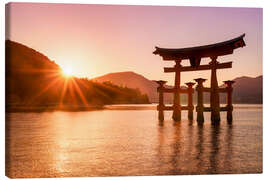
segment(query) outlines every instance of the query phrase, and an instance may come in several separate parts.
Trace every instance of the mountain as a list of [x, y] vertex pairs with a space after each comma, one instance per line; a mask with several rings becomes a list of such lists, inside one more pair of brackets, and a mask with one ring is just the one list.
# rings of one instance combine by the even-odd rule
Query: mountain
[[[150, 102], [158, 102], [157, 84], [153, 81], [150, 80], [139, 74], [132, 72], [117, 72], [115, 73], [111, 73], [92, 79], [93, 81], [100, 82], [105, 82], [107, 81], [120, 86], [124, 86], [132, 88], [139, 88], [142, 93], [146, 93], [148, 95]], [[258, 104], [262, 103], [262, 75], [255, 78], [243, 76], [244, 77], [239, 77], [234, 79], [235, 83], [233, 86], [234, 87], [233, 96], [233, 102], [236, 103], [258, 103]], [[172, 94], [166, 94], [163, 100], [167, 103], [172, 103], [172, 98], [173, 100]], [[220, 98], [220, 103], [226, 103], [226, 94], [221, 93]], [[205, 103], [210, 103], [210, 98], [209, 94], [205, 93], [204, 98], [205, 96]], [[182, 95], [182, 103], [186, 103], [187, 99], [186, 95]], [[197, 95], [195, 91], [194, 98], [195, 103]], [[168, 86], [166, 87], [172, 88], [172, 86]], [[219, 86], [224, 88], [224, 85]]]
[[[138, 89], [143, 93], [147, 94], [150, 101], [151, 102], [158, 102], [158, 98], [157, 87], [158, 87], [157, 83], [153, 81], [148, 79], [141, 75], [131, 71], [126, 71], [128, 72], [121, 72], [111, 73], [101, 76], [91, 79], [95, 82], [110, 82], [119, 86], [127, 87], [132, 88]], [[173, 96], [170, 94], [166, 94], [165, 101], [169, 103], [172, 102]], [[169, 86], [165, 85], [165, 87], [170, 88], [173, 86]]]
[[235, 83], [233, 87], [234, 87], [233, 95], [233, 99], [235, 103], [253, 103], [262, 104], [263, 100], [263, 75], [256, 77], [255, 78], [243, 76], [244, 77], [239, 77], [234, 79]]
[[6, 46], [5, 50], [6, 54], [6, 105], [9, 107], [21, 106], [28, 107], [47, 107], [56, 106], [60, 104], [67, 106], [101, 106], [105, 104], [133, 103], [149, 103], [147, 95], [143, 94], [137, 89], [133, 89], [126, 87], [121, 87], [108, 82], [104, 83], [96, 83], [84, 78], [68, 77], [70, 78], [65, 77], [61, 68], [54, 62], [44, 55], [22, 44], [7, 40], [6, 41]]
[[111, 73], [92, 79], [95, 82], [105, 82], [107, 81], [117, 85], [120, 86], [138, 89], [140, 89], [141, 92], [147, 94], [151, 102], [157, 101], [157, 87], [158, 85], [153, 81], [149, 80], [143, 76], [133, 72], [129, 71], [127, 72], [123, 72]]

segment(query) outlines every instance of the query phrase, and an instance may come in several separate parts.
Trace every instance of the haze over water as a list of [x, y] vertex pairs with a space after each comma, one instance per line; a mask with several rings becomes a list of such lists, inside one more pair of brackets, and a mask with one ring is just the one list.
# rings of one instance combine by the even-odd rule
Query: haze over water
[[159, 123], [157, 115], [157, 111], [150, 107], [139, 110], [132, 110], [129, 105], [129, 110], [124, 110], [123, 107], [117, 110], [106, 110], [87, 112], [54, 112], [32, 113], [7, 113], [7, 120], [10, 124], [7, 139], [11, 159], [7, 160], [8, 174], [12, 177], [59, 177], [82, 176], [117, 176], [189, 174], [240, 173], [257, 173], [262, 172], [262, 105], [236, 105], [233, 114], [234, 120], [232, 125], [226, 124], [226, 113], [221, 113], [221, 125], [217, 127], [210, 126], [210, 114], [205, 112], [205, 124], [200, 128], [194, 119], [193, 124], [187, 120], [187, 113], [182, 111], [182, 122], [174, 123], [171, 119], [171, 112], [165, 112], [165, 122]]

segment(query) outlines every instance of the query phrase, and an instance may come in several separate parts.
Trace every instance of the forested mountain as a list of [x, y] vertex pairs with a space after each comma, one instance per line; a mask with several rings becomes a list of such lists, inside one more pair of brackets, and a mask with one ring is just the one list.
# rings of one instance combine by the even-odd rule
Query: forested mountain
[[133, 89], [126, 87], [121, 87], [108, 82], [99, 83], [83, 78], [69, 77], [71, 78], [64, 77], [61, 68], [47, 57], [40, 53], [24, 45], [8, 40], [6, 40], [6, 104], [8, 107], [13, 106], [56, 106], [60, 104], [62, 105], [83, 106], [101, 106], [105, 104], [128, 103], [149, 103], [147, 95], [143, 94], [137, 89]]

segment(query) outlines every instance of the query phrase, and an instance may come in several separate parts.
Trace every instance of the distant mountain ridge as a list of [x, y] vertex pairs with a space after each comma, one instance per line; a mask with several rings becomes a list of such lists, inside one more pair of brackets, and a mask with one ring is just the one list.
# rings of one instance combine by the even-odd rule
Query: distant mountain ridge
[[121, 72], [111, 73], [92, 79], [93, 81], [102, 82], [110, 81], [110, 82], [114, 83], [119, 86], [124, 86], [137, 89], [140, 89], [140, 91], [148, 95], [150, 102], [155, 102], [157, 99], [157, 95], [156, 88], [157, 90], [157, 85], [155, 82], [148, 79], [141, 75], [131, 71], [126, 71], [128, 72]]
[[[100, 82], [104, 82], [108, 81], [114, 84], [121, 86], [125, 86], [127, 87], [140, 89], [141, 92], [147, 94], [149, 98], [150, 102], [158, 102], [157, 84], [153, 81], [148, 79], [141, 75], [131, 71], [126, 72], [121, 72], [111, 73], [91, 79], [94, 81]], [[233, 96], [233, 103], [245, 103], [258, 104], [262, 104], [262, 91], [263, 85], [262, 87], [263, 75], [254, 78], [245, 76], [234, 78], [235, 84], [232, 86], [234, 87]], [[165, 99], [165, 103], [172, 103], [172, 98], [173, 98], [172, 94], [166, 94]], [[226, 100], [226, 94], [222, 93], [220, 96], [220, 102], [225, 104]], [[205, 93], [205, 103], [209, 103], [210, 98], [209, 94]], [[182, 98], [182, 102], [186, 103], [186, 98], [184, 95]], [[195, 93], [194, 98], [196, 102], [196, 97], [197, 95], [195, 91]], [[172, 86], [168, 86], [166, 87], [172, 88]], [[224, 85], [219, 86], [224, 88]]]
[[263, 102], [263, 77], [262, 75], [254, 78], [245, 76], [239, 77], [234, 79], [235, 83], [234, 85], [233, 98], [234, 102], [239, 103], [251, 103], [262, 104]]

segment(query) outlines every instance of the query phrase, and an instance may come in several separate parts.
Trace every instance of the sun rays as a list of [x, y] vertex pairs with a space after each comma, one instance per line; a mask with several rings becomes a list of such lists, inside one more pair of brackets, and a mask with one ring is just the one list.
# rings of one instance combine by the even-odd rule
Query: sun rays
[[74, 86], [75, 87], [75, 91], [79, 96], [85, 106], [88, 106], [88, 104], [86, 99], [83, 93], [77, 83], [74, 78], [71, 78], [72, 86], [73, 87]]
[[[51, 70], [40, 70], [36, 69], [30, 72], [33, 76], [38, 75], [40, 80], [35, 82], [38, 90], [33, 94], [31, 99], [28, 101], [29, 105], [39, 105], [46, 108], [49, 107], [54, 107], [59, 110], [69, 110], [86, 109], [95, 106], [99, 106], [105, 103], [122, 102], [126, 102], [123, 100], [128, 99], [137, 98], [138, 92], [127, 89], [123, 87], [119, 87], [108, 82], [102, 83], [92, 82], [86, 78], [78, 78], [72, 75], [72, 69], [66, 68], [58, 68]], [[134, 97], [130, 95], [133, 93]]]
[[[64, 69], [60, 69], [53, 71], [47, 72], [45, 76], [46, 78], [46, 82], [48, 82], [37, 95], [33, 97], [32, 102], [33, 102], [38, 98], [44, 95], [45, 96], [46, 92], [47, 92], [56, 88], [58, 88], [58, 89], [60, 93], [58, 104], [58, 105], [61, 109], [64, 106], [70, 105], [74, 105], [78, 106], [79, 105], [88, 106], [88, 102], [86, 97], [82, 90], [82, 86], [78, 86], [77, 78], [72, 75], [72, 69], [70, 68], [66, 68]], [[72, 100], [68, 104], [65, 100], [67, 98]]]

